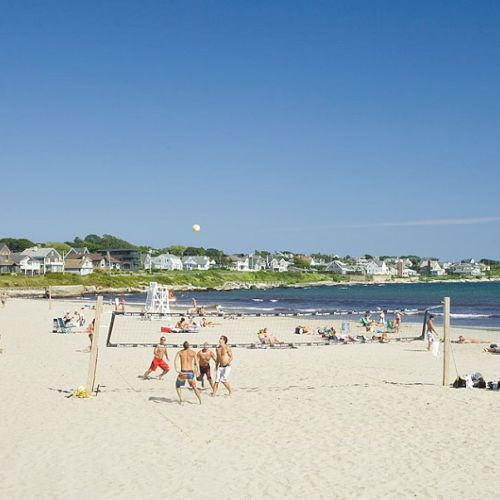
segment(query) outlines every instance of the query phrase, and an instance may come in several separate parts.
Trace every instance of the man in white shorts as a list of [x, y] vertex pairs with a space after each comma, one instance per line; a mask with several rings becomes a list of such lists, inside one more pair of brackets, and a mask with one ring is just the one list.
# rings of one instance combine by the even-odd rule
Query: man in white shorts
[[216, 349], [216, 377], [213, 389], [212, 396], [216, 395], [220, 381], [225, 386], [230, 397], [232, 394], [232, 390], [228, 380], [230, 374], [233, 355], [231, 348], [227, 344], [228, 340], [226, 336], [222, 335], [219, 340], [219, 345]]

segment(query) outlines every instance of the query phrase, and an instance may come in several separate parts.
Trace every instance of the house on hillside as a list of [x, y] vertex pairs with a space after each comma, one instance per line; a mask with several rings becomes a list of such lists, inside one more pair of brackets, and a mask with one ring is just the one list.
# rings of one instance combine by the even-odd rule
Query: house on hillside
[[[171, 254], [162, 254], [151, 258], [151, 269], [160, 270], [183, 270], [183, 264], [181, 258], [175, 255]], [[145, 263], [145, 267], [148, 268], [146, 265]]]
[[332, 272], [338, 274], [346, 275], [347, 274], [351, 274], [355, 272], [355, 270], [353, 266], [348, 265], [343, 262], [339, 260], [334, 260], [334, 261], [330, 263], [326, 266], [325, 271]]
[[436, 260], [429, 259], [421, 261], [420, 266], [420, 274], [423, 276], [435, 277], [436, 276], [442, 276], [446, 274], [444, 267]]
[[484, 275], [483, 271], [480, 265], [472, 260], [472, 262], [466, 262], [454, 263], [450, 266], [449, 270], [450, 274], [457, 275], [466, 276], [470, 276], [479, 277]]
[[274, 272], [284, 272], [288, 271], [289, 263], [289, 262], [282, 258], [280, 259], [274, 258], [270, 261], [269, 266], [269, 268]]
[[29, 257], [40, 264], [40, 272], [44, 274], [48, 272], [56, 273], [63, 272], [64, 268], [64, 262], [61, 255], [54, 248], [46, 247], [39, 247], [35, 246], [27, 249], [19, 254]]
[[209, 257], [205, 256], [187, 256], [182, 258], [182, 265], [185, 270], [208, 270], [215, 263]]
[[106, 250], [99, 250], [97, 253], [107, 258], [107, 261], [112, 269], [119, 269], [124, 271], [137, 272], [141, 269], [141, 254], [138, 250], [132, 249], [108, 249]]
[[366, 274], [374, 276], [375, 275], [379, 276], [381, 275], [385, 275], [387, 276], [391, 274], [391, 272], [389, 268], [385, 262], [378, 259], [374, 259], [367, 262], [366, 267]]
[[229, 258], [231, 262], [230, 267], [232, 270], [241, 271], [250, 271], [250, 261], [248, 256], [230, 256]]
[[65, 255], [65, 259], [70, 259], [79, 258], [75, 256], [78, 256], [85, 255], [90, 254], [90, 253], [87, 247], [83, 247], [81, 248], [70, 248], [70, 249]]
[[250, 271], [254, 271], [259, 272], [257, 271], [265, 270], [267, 266], [266, 260], [262, 257], [253, 255], [249, 255], [249, 267]]
[[87, 257], [83, 256], [83, 257], [76, 259], [65, 259], [65, 272], [67, 272], [81, 275], [82, 276], [90, 274], [94, 272], [94, 267], [91, 259]]

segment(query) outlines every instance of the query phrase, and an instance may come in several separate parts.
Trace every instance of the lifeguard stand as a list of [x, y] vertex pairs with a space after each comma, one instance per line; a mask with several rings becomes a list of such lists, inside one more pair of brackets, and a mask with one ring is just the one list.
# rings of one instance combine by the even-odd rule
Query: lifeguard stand
[[170, 314], [170, 299], [171, 295], [169, 292], [168, 287], [159, 285], [155, 282], [151, 282], [148, 290], [145, 307], [145, 313], [153, 313]]

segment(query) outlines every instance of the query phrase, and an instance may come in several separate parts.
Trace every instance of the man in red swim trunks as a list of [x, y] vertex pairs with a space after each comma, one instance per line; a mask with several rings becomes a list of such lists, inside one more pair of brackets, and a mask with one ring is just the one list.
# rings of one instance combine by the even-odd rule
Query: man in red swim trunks
[[166, 338], [162, 336], [160, 339], [160, 343], [154, 348], [154, 357], [149, 369], [145, 372], [143, 378], [148, 379], [151, 372], [155, 371], [157, 367], [160, 367], [163, 371], [158, 378], [160, 381], [164, 375], [170, 370], [169, 366], [164, 359], [169, 360], [166, 345]]

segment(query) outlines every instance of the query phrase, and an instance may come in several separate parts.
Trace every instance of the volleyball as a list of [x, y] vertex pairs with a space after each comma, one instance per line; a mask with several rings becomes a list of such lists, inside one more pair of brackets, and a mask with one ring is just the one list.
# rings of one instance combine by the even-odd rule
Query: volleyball
[[196, 224], [195, 223], [192, 227], [193, 232], [199, 232], [201, 228], [200, 229], [200, 225]]

